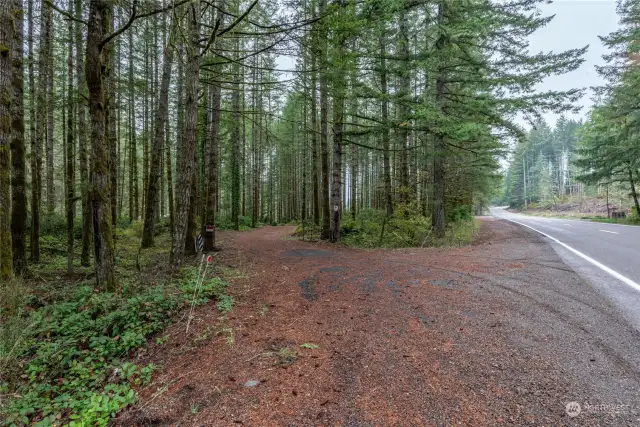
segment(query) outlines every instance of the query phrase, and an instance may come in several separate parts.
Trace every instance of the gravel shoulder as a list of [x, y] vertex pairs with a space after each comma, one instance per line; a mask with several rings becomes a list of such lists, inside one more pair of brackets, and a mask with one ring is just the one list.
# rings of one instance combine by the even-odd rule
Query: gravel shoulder
[[[534, 233], [506, 221], [483, 217], [481, 232], [473, 245], [455, 249], [413, 249], [364, 251], [326, 244], [310, 244], [287, 238], [293, 227], [269, 227], [246, 233], [221, 232], [223, 248], [216, 260], [246, 274], [233, 280], [234, 310], [223, 317], [212, 304], [199, 309], [187, 335], [182, 321], [169, 328], [164, 344], [152, 344], [136, 361], [161, 365], [150, 386], [140, 391], [140, 404], [118, 417], [116, 426], [227, 426], [237, 424], [255, 426], [341, 425], [346, 426], [493, 426], [497, 425], [532, 426], [627, 426], [640, 425], [640, 334], [621, 317], [612, 303], [563, 263], [553, 249]], [[583, 412], [570, 418], [564, 407], [575, 400]]]

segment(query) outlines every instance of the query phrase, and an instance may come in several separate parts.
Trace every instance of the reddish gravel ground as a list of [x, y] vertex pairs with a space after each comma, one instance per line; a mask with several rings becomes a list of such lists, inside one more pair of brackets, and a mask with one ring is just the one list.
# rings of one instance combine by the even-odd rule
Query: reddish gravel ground
[[[457, 249], [356, 250], [335, 245], [305, 243], [289, 238], [294, 227], [266, 227], [255, 231], [219, 233], [224, 250], [216, 254], [216, 263], [236, 268], [247, 276], [232, 280], [233, 310], [223, 317], [213, 303], [199, 309], [187, 335], [183, 320], [164, 333], [170, 337], [163, 345], [152, 344], [138, 358], [141, 363], [152, 362], [162, 367], [154, 376], [152, 384], [140, 391], [141, 401], [114, 422], [121, 426], [335, 426], [355, 426], [636, 425], [639, 382], [637, 351], [614, 348], [615, 342], [637, 343], [639, 338], [598, 294], [565, 266], [550, 248], [536, 236], [504, 221], [485, 219], [475, 244]], [[565, 403], [571, 401], [626, 405], [624, 411], [584, 413], [573, 419], [565, 414]], [[611, 330], [593, 330], [597, 322], [612, 324]], [[586, 310], [593, 310], [586, 320], [580, 317]], [[248, 388], [247, 381], [258, 381]]]

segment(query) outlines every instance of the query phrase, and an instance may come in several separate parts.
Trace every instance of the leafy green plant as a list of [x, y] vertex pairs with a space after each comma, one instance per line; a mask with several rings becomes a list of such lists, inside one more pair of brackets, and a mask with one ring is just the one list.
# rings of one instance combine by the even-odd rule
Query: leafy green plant
[[217, 305], [218, 310], [223, 313], [225, 314], [232, 310], [233, 299], [231, 296], [227, 295], [222, 295], [219, 299]]
[[[148, 335], [161, 330], [170, 322], [173, 315], [188, 305], [196, 285], [197, 269], [190, 266], [182, 271], [182, 278], [178, 283], [129, 285], [119, 294], [98, 292], [85, 283], [68, 293], [67, 297], [26, 313], [20, 308], [29, 298], [24, 297], [10, 307], [3, 304], [0, 319], [6, 320], [0, 326], [0, 360], [4, 372], [9, 365], [14, 372], [11, 381], [3, 375], [0, 385], [3, 394], [16, 396], [0, 408], [0, 425], [9, 426], [67, 424], [71, 426], [104, 426], [121, 410], [136, 401], [135, 387], [149, 382], [156, 367], [152, 365], [140, 366], [127, 361], [129, 354], [135, 349], [145, 345]], [[226, 310], [231, 308], [230, 296], [225, 295], [227, 284], [218, 277], [204, 280], [196, 304], [203, 304], [212, 299], [221, 299]], [[2, 294], [9, 295], [10, 289]]]

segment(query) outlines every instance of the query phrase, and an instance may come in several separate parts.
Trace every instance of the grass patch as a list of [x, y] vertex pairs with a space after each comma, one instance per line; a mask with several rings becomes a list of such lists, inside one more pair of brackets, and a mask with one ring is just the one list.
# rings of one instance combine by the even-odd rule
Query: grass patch
[[312, 343], [304, 343], [299, 345], [301, 346], [299, 347], [306, 349], [318, 349], [319, 347], [319, 345]]

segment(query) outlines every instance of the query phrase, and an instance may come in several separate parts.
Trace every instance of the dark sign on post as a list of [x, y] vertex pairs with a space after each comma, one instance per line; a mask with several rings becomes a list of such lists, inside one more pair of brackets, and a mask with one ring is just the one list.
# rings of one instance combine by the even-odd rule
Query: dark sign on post
[[215, 225], [211, 224], [207, 224], [206, 226], [205, 224], [205, 234], [205, 250], [210, 251], [215, 249]]

